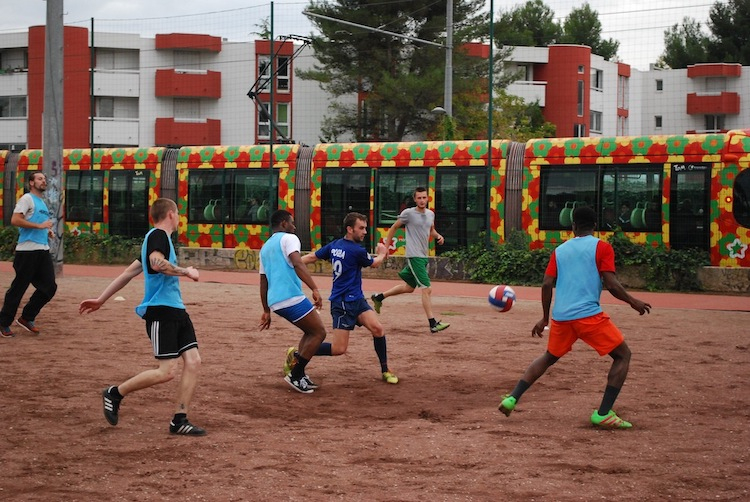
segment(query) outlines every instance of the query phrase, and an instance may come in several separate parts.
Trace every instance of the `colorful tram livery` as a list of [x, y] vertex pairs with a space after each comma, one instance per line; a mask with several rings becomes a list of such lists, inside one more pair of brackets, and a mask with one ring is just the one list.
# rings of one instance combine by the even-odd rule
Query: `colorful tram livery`
[[[401, 210], [412, 203], [411, 194], [416, 185], [428, 188], [429, 207], [437, 213], [436, 229], [445, 236], [446, 244], [431, 250], [432, 255], [487, 239], [502, 244], [514, 230], [525, 232], [531, 248], [552, 247], [571, 237], [570, 219], [574, 208], [586, 204], [597, 210], [599, 235], [605, 237], [618, 230], [638, 244], [678, 248], [696, 247], [710, 252], [712, 266], [750, 268], [750, 129], [718, 134], [601, 138], [537, 139], [524, 143], [496, 140], [461, 141], [298, 145], [275, 145], [272, 171], [269, 145], [160, 148], [93, 149], [93, 166], [90, 149], [65, 150], [63, 158], [66, 230], [139, 237], [148, 229], [148, 204], [160, 196], [176, 200], [180, 211], [179, 242], [186, 247], [259, 249], [269, 234], [268, 216], [279, 207], [293, 212], [303, 247], [313, 250], [344, 234], [341, 225], [345, 213], [356, 210], [370, 217], [369, 248], [383, 238]], [[41, 169], [41, 150], [26, 150], [19, 153], [0, 151], [2, 222], [8, 226], [15, 201], [22, 194], [27, 171]], [[400, 229], [392, 253], [403, 254], [403, 233]]]
[[579, 205], [588, 205], [597, 209], [599, 235], [605, 236], [615, 230], [622, 230], [633, 242], [655, 246], [662, 244], [677, 249], [693, 247], [710, 251], [712, 265], [727, 267], [750, 267], [750, 168], [750, 131], [733, 131], [727, 134], [600, 138], [538, 139], [529, 141], [526, 146], [523, 194], [523, 227], [529, 235], [531, 248], [556, 245], [572, 236], [570, 221], [572, 210]]

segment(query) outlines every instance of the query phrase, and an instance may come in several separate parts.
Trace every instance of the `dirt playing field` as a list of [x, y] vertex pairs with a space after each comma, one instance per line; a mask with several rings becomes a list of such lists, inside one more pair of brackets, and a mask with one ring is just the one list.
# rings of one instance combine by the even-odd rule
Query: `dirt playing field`
[[[168, 431], [176, 382], [130, 394], [122, 403], [118, 427], [109, 426], [102, 415], [101, 390], [154, 365], [143, 323], [132, 311], [143, 293], [140, 278], [121, 291], [124, 301], [111, 301], [95, 314], [79, 317], [76, 306], [82, 299], [98, 295], [110, 278], [67, 275], [59, 280], [59, 293], [36, 320], [43, 334], [36, 337], [18, 328], [16, 338], [0, 340], [0, 500], [25, 501], [179, 500], [254, 501], [299, 499], [360, 501], [545, 500], [750, 500], [750, 312], [659, 308], [643, 318], [624, 304], [605, 307], [624, 333], [633, 353], [630, 374], [615, 409], [635, 426], [629, 431], [602, 431], [590, 427], [589, 416], [600, 400], [610, 362], [580, 343], [526, 394], [509, 419], [497, 412], [498, 397], [512, 388], [529, 362], [544, 351], [545, 343], [529, 335], [541, 312], [537, 293], [521, 299], [507, 315], [491, 311], [483, 297], [464, 296], [459, 284], [434, 297], [435, 312], [452, 327], [437, 335], [429, 334], [417, 293], [386, 300], [381, 318], [387, 331], [391, 368], [402, 379], [397, 386], [382, 383], [370, 335], [361, 328], [352, 335], [347, 356], [313, 359], [307, 372], [322, 387], [312, 395], [297, 394], [283, 381], [281, 370], [285, 349], [299, 341], [298, 330], [276, 315], [269, 333], [256, 330], [261, 313], [257, 285], [183, 281], [183, 293], [198, 335], [204, 367], [189, 418], [209, 431], [203, 438], [171, 436]], [[4, 292], [14, 275], [0, 269], [0, 289]], [[321, 315], [330, 327], [327, 301]]]

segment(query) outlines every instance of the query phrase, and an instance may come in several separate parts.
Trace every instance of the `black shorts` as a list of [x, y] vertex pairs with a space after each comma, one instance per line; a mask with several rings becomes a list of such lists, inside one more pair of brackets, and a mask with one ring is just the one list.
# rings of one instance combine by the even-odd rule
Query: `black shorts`
[[172, 359], [180, 357], [182, 353], [192, 348], [198, 347], [195, 331], [192, 323], [186, 311], [184, 316], [179, 316], [179, 319], [174, 319], [160, 320], [154, 319], [146, 320], [146, 326], [147, 334], [152, 344], [154, 355], [156, 359]]

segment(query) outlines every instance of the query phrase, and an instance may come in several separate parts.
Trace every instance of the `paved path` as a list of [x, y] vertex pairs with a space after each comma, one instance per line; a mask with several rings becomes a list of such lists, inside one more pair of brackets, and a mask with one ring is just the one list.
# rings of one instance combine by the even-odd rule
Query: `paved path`
[[[689, 309], [698, 310], [750, 311], [750, 296], [726, 295], [699, 293], [674, 293], [637, 291], [634, 295], [656, 308]], [[433, 295], [472, 297], [480, 298], [486, 296], [491, 285], [457, 282], [433, 282]], [[231, 284], [259, 285], [259, 276], [258, 272], [200, 270], [201, 281]], [[121, 265], [115, 266], [93, 266], [65, 264], [63, 268], [63, 275], [114, 278], [125, 268]], [[365, 293], [381, 292], [401, 282], [397, 280], [364, 278], [363, 282]], [[540, 301], [540, 287], [513, 286], [518, 298], [522, 300]], [[321, 289], [330, 291], [331, 281], [330, 276], [315, 276], [316, 282]], [[602, 304], [623, 304], [605, 291], [602, 297]], [[0, 272], [12, 272], [12, 262], [0, 262]]]

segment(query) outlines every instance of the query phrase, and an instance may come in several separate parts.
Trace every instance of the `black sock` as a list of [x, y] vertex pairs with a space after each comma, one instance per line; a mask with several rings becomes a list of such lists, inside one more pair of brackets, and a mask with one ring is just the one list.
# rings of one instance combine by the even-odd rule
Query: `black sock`
[[332, 344], [328, 342], [323, 342], [319, 347], [315, 355], [318, 356], [332, 356]]
[[120, 393], [117, 386], [112, 386], [109, 391], [109, 392], [114, 398], [118, 399], [122, 399], [123, 397]]
[[613, 406], [615, 401], [619, 395], [620, 389], [609, 385], [607, 385], [605, 389], [604, 395], [600, 406], [598, 410], [598, 415], [602, 416], [606, 415], [611, 410]]
[[297, 381], [305, 375], [305, 368], [309, 361], [297, 353], [296, 357], [297, 359], [297, 364], [293, 368], [291, 373], [291, 377]]
[[432, 328], [436, 326], [437, 324], [437, 320], [436, 322], [435, 318], [430, 318], [429, 321], [430, 327]]
[[386, 337], [385, 336], [381, 337], [373, 337], [374, 347], [377, 355], [381, 366], [381, 372], [387, 372], [388, 370], [387, 360]]
[[173, 418], [172, 422], [176, 425], [181, 424], [187, 421], [187, 414], [185, 413], [176, 413]]
[[519, 380], [516, 386], [510, 395], [516, 399], [517, 402], [520, 398], [524, 392], [530, 388], [530, 384], [523, 380]]
[[376, 300], [381, 302], [384, 301], [385, 297], [384, 297], [383, 293], [378, 293], [380, 294], [375, 295], [375, 297], [374, 297]]

